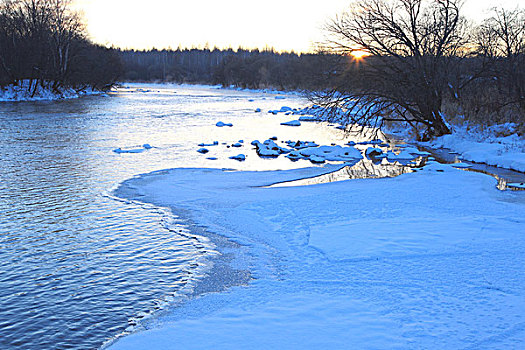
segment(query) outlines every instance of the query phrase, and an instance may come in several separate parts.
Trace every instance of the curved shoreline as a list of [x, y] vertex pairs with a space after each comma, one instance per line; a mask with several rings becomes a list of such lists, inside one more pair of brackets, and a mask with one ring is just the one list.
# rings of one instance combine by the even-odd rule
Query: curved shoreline
[[[288, 336], [303, 340], [302, 346], [323, 345], [342, 349], [349, 344], [374, 344], [378, 347], [429, 346], [471, 346], [477, 343], [468, 340], [473, 331], [480, 332], [481, 345], [499, 344], [488, 336], [499, 322], [495, 316], [516, 327], [523, 317], [515, 313], [523, 311], [523, 304], [493, 295], [488, 305], [480, 304], [486, 294], [473, 295], [470, 284], [483, 285], [476, 271], [485, 270], [485, 277], [500, 273], [499, 287], [518, 295], [523, 294], [509, 280], [512, 268], [499, 272], [494, 259], [512, 267], [520, 261], [525, 241], [514, 233], [522, 223], [523, 201], [514, 194], [499, 193], [486, 187], [493, 180], [484, 176], [435, 165], [420, 173], [382, 180], [360, 180], [299, 188], [261, 189], [250, 186], [298, 176], [306, 170], [278, 172], [226, 172], [216, 169], [177, 169], [149, 174], [131, 181], [139, 188], [144, 200], [159, 205], [167, 204], [191, 211], [196, 223], [207, 227], [208, 231], [224, 233], [230, 239], [245, 246], [250, 251], [245, 262], [256, 278], [248, 286], [194, 298], [160, 319], [154, 329], [123, 338], [114, 344], [115, 349], [137, 349], [146, 345], [161, 349], [190, 348], [228, 348], [239, 346], [297, 348]], [[337, 236], [348, 224], [339, 227], [337, 220], [351, 220], [359, 217], [348, 226], [379, 232], [385, 229], [393, 230], [386, 244], [372, 235], [361, 243], [359, 236]], [[453, 312], [458, 321], [464, 318], [465, 325], [444, 323], [447, 309], [425, 300], [452, 298], [457, 310]], [[421, 329], [425, 318], [413, 313], [413, 307], [430, 309], [440, 328]], [[363, 215], [380, 203], [392, 205], [395, 198], [399, 208], [412, 210], [404, 213], [392, 208], [369, 217]], [[490, 229], [474, 241], [481, 217]], [[470, 311], [468, 322], [459, 312], [467, 305], [475, 305], [479, 310]], [[481, 316], [487, 307], [494, 307], [495, 302], [501, 311], [491, 316]], [[419, 211], [413, 212], [415, 202], [432, 210], [433, 216]], [[417, 228], [423, 219], [433, 235], [428, 237]], [[418, 195], [423, 188], [432, 192], [431, 199]], [[456, 272], [470, 283], [458, 283], [453, 277]], [[317, 328], [317, 340], [309, 337], [313, 323]], [[402, 321], [408, 314], [415, 318], [411, 326]], [[465, 195], [458, 197], [453, 189], [459, 186]], [[456, 327], [463, 329], [463, 336], [453, 335]], [[492, 252], [479, 261], [479, 251]], [[321, 238], [326, 230], [332, 233], [329, 240]], [[430, 336], [439, 329], [445, 337]], [[387, 297], [400, 294], [403, 302]], [[348, 333], [348, 326], [360, 331]], [[415, 304], [408, 309], [404, 303]], [[400, 324], [408, 328], [401, 332]], [[503, 211], [506, 217], [497, 216]], [[430, 179], [434, 186], [428, 188]]]
[[[188, 210], [165, 203], [158, 203], [150, 198], [145, 199], [139, 188], [133, 186], [134, 182], [146, 181], [151, 177], [166, 175], [171, 171], [176, 169], [165, 169], [137, 175], [116, 185], [110, 192], [108, 196], [115, 200], [135, 203], [139, 205], [152, 206], [166, 212], [166, 214], [183, 222], [190, 232], [189, 240], [197, 239], [199, 244], [204, 251], [203, 258], [195, 263], [199, 266], [193, 271], [193, 277], [183, 289], [175, 291], [168, 304], [146, 317], [139, 320], [138, 324], [131, 329], [127, 329], [102, 345], [101, 349], [109, 348], [123, 337], [150, 329], [171, 311], [189, 300], [211, 293], [223, 292], [233, 287], [240, 286], [246, 286], [253, 278], [251, 271], [242, 261], [247, 252], [241, 252], [242, 248], [247, 249], [247, 242], [236, 242], [231, 235], [227, 236], [223, 230], [216, 234], [206, 226], [196, 222]], [[316, 176], [328, 173], [339, 167], [339, 165], [328, 165], [322, 168], [311, 168], [299, 169]], [[164, 228], [170, 230], [168, 223]], [[282, 179], [291, 179], [286, 176]]]

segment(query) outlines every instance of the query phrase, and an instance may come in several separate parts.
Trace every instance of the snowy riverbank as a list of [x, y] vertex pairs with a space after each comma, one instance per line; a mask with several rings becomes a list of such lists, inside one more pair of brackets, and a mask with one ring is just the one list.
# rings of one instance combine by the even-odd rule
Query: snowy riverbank
[[[446, 148], [459, 154], [460, 159], [513, 170], [525, 173], [525, 136], [518, 136], [518, 128], [516, 124], [510, 123], [483, 127], [479, 126], [472, 126], [466, 123], [462, 125], [451, 125], [452, 133], [435, 139], [428, 142], [417, 142], [410, 134], [410, 127], [397, 124], [391, 127], [384, 128], [383, 131], [402, 139], [409, 143], [416, 144], [431, 148]], [[321, 108], [306, 108], [296, 113], [304, 116], [304, 120], [315, 121], [323, 121], [327, 120], [327, 113]], [[332, 122], [338, 122], [336, 117]]]
[[497, 125], [483, 129], [479, 128], [475, 128], [468, 130], [466, 126], [454, 127], [452, 135], [446, 135], [429, 142], [422, 144], [432, 148], [448, 148], [458, 153], [461, 159], [514, 170], [525, 173], [525, 138], [518, 136], [515, 130], [516, 126], [508, 122], [507, 124]]
[[20, 84], [22, 85], [14, 86], [12, 85], [4, 87], [0, 87], [0, 102], [9, 102], [32, 101], [48, 101], [64, 99], [77, 98], [88, 95], [98, 95], [103, 94], [103, 92], [90, 89], [78, 90], [70, 88], [64, 88], [57, 92], [49, 87], [38, 86], [35, 92], [28, 90], [29, 81], [25, 81]]
[[310, 175], [320, 169], [307, 169], [282, 172], [233, 172], [205, 169], [179, 169], [151, 174], [125, 182], [121, 189], [134, 199], [188, 211], [195, 222], [244, 245], [249, 252], [236, 268], [249, 269], [256, 279], [245, 287], [236, 287], [224, 293], [213, 293], [193, 299], [159, 320], [158, 327], [126, 337], [115, 343], [111, 349], [233, 349], [238, 348], [265, 349], [272, 347], [285, 349], [410, 348], [518, 348], [525, 338], [525, 274], [524, 198], [521, 192], [501, 192], [495, 189], [493, 178], [435, 163], [429, 165], [422, 171], [391, 179], [357, 180], [303, 187], [279, 188], [253, 187]]

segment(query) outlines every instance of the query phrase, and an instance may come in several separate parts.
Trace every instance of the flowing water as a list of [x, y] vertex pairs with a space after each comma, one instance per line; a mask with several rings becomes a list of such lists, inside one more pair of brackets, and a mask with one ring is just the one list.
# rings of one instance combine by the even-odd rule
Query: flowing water
[[[282, 156], [276, 159], [259, 158], [249, 143], [255, 139], [265, 139], [314, 141], [321, 145], [343, 144], [350, 140], [360, 141], [327, 124], [304, 123], [300, 128], [279, 125], [295, 117], [264, 113], [270, 109], [278, 109], [282, 106], [301, 107], [307, 102], [298, 96], [218, 89], [212, 87], [133, 85], [104, 96], [49, 102], [4, 103], [0, 105], [0, 269], [0, 349], [95, 349], [116, 336], [131, 330], [136, 323], [188, 291], [199, 278], [214, 247], [208, 240], [191, 230], [186, 221], [163, 209], [113, 198], [110, 191], [119, 183], [135, 175], [168, 168], [189, 167], [229, 168], [247, 170], [269, 170], [299, 168], [313, 165], [305, 160], [293, 162]], [[327, 182], [353, 177], [396, 176], [411, 170], [398, 164], [375, 168], [373, 162], [365, 159], [352, 168], [344, 168], [343, 174], [327, 175]], [[218, 145], [208, 146], [209, 154], [198, 154], [199, 143], [212, 144], [216, 140]], [[228, 158], [241, 153], [248, 155], [245, 162], [239, 162]], [[220, 121], [234, 125], [220, 128], [214, 125]], [[230, 147], [242, 139], [241, 147]], [[126, 153], [113, 152], [119, 148]]]
[[[176, 296], [201, 273], [199, 269], [212, 248], [206, 240], [190, 232], [182, 219], [174, 217], [166, 210], [116, 200], [109, 195], [118, 183], [135, 175], [161, 169], [179, 167], [208, 167], [258, 170], [285, 169], [310, 166], [305, 160], [295, 163], [283, 158], [272, 160], [258, 158], [248, 144], [252, 140], [272, 137], [311, 140], [321, 143], [344, 142], [345, 138], [341, 131], [328, 126], [320, 127], [310, 124], [300, 128], [279, 126], [283, 119], [264, 112], [285, 105], [298, 108], [306, 103], [301, 97], [237, 91], [205, 87], [140, 85], [122, 89], [109, 95], [51, 102], [4, 103], [0, 105], [0, 254], [0, 349], [93, 349], [133, 326], [140, 318], [157, 310]], [[206, 156], [196, 152], [198, 143], [219, 141]], [[247, 161], [240, 163], [227, 157], [241, 153], [248, 154]], [[242, 138], [246, 145], [240, 148], [227, 147]], [[233, 127], [216, 128], [217, 121], [233, 123]], [[115, 153], [116, 148], [134, 150], [138, 153]], [[146, 150], [142, 144], [149, 144], [154, 147]], [[254, 113], [259, 107], [264, 113]]]

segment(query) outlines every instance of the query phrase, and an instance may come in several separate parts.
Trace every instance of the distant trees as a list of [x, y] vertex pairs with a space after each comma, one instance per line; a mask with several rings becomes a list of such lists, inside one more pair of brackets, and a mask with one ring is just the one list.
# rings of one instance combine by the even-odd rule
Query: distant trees
[[265, 88], [311, 90], [326, 87], [334, 68], [334, 62], [340, 60], [339, 56], [324, 54], [309, 54], [281, 53], [270, 50], [247, 50], [239, 48], [235, 51], [231, 49], [215, 49], [211, 50], [206, 49], [189, 49], [136, 51], [132, 50], [118, 51], [123, 63], [125, 80], [160, 81], [168, 81], [198, 83], [209, 83], [246, 88]]
[[517, 8], [513, 10], [507, 10], [503, 8], [495, 8], [491, 11], [493, 15], [482, 23], [477, 32], [476, 43], [479, 54], [491, 60], [491, 64], [486, 75], [492, 79], [485, 81], [485, 85], [491, 83], [493, 90], [497, 92], [500, 108], [510, 105], [516, 105], [525, 115], [525, 10]]
[[70, 0], [2, 0], [0, 4], [0, 86], [11, 85], [19, 85], [25, 82], [29, 90], [36, 91], [38, 86], [45, 86], [58, 92], [62, 87], [89, 88], [105, 89], [114, 83], [120, 71], [118, 58], [109, 50], [92, 44], [86, 37], [83, 23], [79, 15], [70, 10]]

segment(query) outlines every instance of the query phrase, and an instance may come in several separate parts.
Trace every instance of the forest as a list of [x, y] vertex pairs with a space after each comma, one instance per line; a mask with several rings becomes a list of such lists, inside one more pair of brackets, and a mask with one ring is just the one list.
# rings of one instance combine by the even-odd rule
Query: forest
[[92, 43], [87, 37], [85, 26], [80, 15], [70, 9], [70, 2], [66, 0], [8, 0], [0, 2], [0, 86], [24, 85], [33, 95], [40, 86], [57, 92], [64, 88], [107, 90], [121, 77], [121, 62], [115, 50]]
[[264, 88], [272, 88], [284, 90], [313, 90], [326, 87], [328, 82], [334, 75], [333, 71], [337, 62], [342, 61], [340, 56], [322, 53], [297, 54], [292, 52], [279, 53], [271, 49], [261, 51], [257, 49], [251, 50], [240, 48], [236, 50], [230, 49], [194, 49], [190, 49], [137, 51], [133, 50], [117, 50], [121, 59], [124, 72], [123, 79], [127, 81], [168, 81], [190, 83], [220, 84], [224, 86], [232, 86], [255, 89]]

